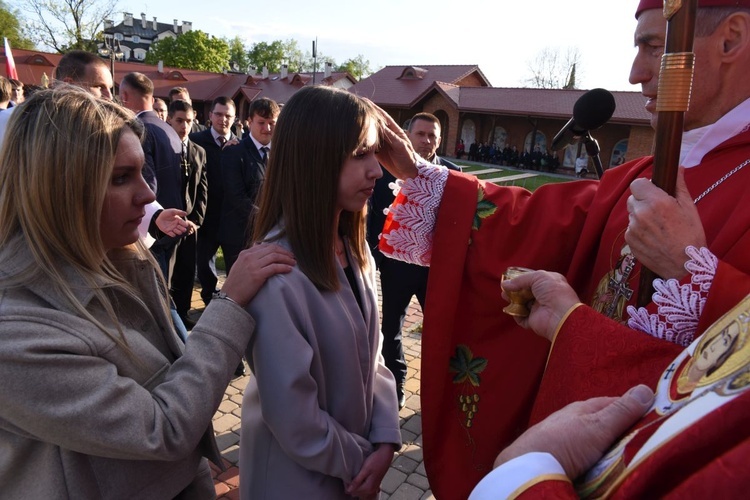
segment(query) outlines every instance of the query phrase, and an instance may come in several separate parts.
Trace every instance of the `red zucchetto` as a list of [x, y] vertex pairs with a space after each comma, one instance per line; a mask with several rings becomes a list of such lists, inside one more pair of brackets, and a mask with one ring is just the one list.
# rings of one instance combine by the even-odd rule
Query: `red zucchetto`
[[[698, 5], [700, 7], [750, 7], [750, 0], [699, 0]], [[643, 11], [651, 9], [663, 9], [664, 0], [641, 0], [638, 6], [635, 16], [636, 20]]]

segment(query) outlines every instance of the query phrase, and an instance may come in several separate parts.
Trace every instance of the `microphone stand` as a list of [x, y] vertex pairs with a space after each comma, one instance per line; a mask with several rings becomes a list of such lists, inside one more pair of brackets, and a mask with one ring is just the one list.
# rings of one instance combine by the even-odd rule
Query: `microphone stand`
[[589, 131], [585, 131], [585, 135], [581, 136], [581, 140], [586, 148], [587, 155], [592, 158], [598, 179], [601, 179], [603, 172], [603, 167], [600, 158], [600, 148], [598, 142], [591, 136]]

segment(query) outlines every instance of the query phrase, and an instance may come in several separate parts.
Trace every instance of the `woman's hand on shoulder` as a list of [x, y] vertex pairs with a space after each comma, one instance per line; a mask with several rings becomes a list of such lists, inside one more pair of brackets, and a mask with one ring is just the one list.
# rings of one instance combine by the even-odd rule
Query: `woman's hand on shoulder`
[[354, 479], [346, 487], [346, 493], [351, 496], [363, 499], [377, 498], [382, 480], [386, 473], [392, 461], [395, 452], [394, 445], [387, 443], [379, 443], [372, 454], [365, 458], [362, 468]]
[[276, 244], [264, 243], [259, 243], [241, 252], [222, 288], [227, 297], [244, 307], [252, 300], [268, 278], [276, 274], [290, 272], [296, 264], [294, 256], [290, 251]]

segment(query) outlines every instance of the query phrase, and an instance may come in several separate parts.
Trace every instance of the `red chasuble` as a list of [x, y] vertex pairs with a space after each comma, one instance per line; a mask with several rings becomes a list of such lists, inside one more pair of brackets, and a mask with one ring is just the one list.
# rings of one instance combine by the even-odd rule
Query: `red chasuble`
[[[615, 291], [602, 294], [600, 284], [608, 282], [607, 275], [623, 268], [624, 233], [628, 223], [626, 200], [630, 194], [629, 185], [637, 177], [651, 177], [652, 161], [651, 156], [608, 170], [601, 181], [580, 181], [542, 186], [533, 195], [524, 189], [486, 184], [469, 175], [450, 173], [438, 214], [433, 244], [422, 344], [422, 385], [421, 389], [425, 463], [432, 490], [438, 499], [465, 499], [475, 484], [490, 470], [497, 454], [526, 428], [541, 378], [550, 343], [519, 327], [501, 311], [505, 304], [501, 296], [501, 274], [509, 265], [562, 272], [586, 304], [597, 295], [599, 304], [614, 298], [615, 315], [636, 300], [640, 267], [637, 263]], [[722, 262], [707, 302], [702, 325], [711, 323], [735, 303], [713, 299], [727, 293], [725, 279], [730, 279], [733, 271], [750, 274], [750, 165], [729, 177], [697, 204], [710, 249]], [[726, 142], [708, 154], [700, 165], [686, 171], [686, 181], [691, 194], [696, 197], [750, 156], [750, 130]], [[621, 344], [613, 339], [611, 334], [604, 332], [590, 339], [617, 354]], [[587, 389], [588, 380], [579, 380], [565, 398], [599, 391]], [[587, 355], [587, 345], [571, 354], [571, 364]], [[654, 343], [653, 339], [643, 334], [643, 349]], [[545, 405], [545, 412], [562, 402]], [[627, 370], [627, 365], [619, 364], [617, 370]]]
[[[658, 346], [648, 362], [634, 358], [634, 369], [623, 374], [623, 378], [638, 378], [631, 373], [642, 373], [648, 363], [667, 367], [651, 381], [657, 395], [652, 409], [608, 451], [590, 471], [576, 481], [576, 493], [567, 481], [551, 480], [532, 481], [526, 485], [518, 498], [575, 498], [582, 497], [631, 498], [735, 498], [750, 486], [747, 464], [750, 459], [750, 344], [750, 296], [747, 296], [689, 347], [667, 362], [661, 362], [656, 359], [667, 355]], [[559, 391], [569, 391], [558, 383], [558, 379], [575, 381], [586, 372], [593, 378], [611, 371], [605, 363], [599, 363], [595, 351], [586, 371], [574, 366], [566, 371], [564, 362], [575, 344], [589, 340], [587, 334], [591, 329], [580, 323], [591, 311], [582, 306], [569, 317], [555, 342], [538, 399], [560, 399]], [[731, 287], [739, 293], [750, 291], [750, 275], [736, 275]], [[626, 338], [633, 334], [624, 327], [605, 324], [608, 333], [619, 333]], [[630, 383], [613, 381], [613, 385], [621, 385], [624, 392]]]

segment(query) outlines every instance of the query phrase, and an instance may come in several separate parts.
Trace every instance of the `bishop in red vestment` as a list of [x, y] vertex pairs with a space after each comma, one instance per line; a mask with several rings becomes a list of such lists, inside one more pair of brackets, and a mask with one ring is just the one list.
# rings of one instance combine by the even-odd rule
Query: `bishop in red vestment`
[[[526, 429], [548, 355], [549, 343], [524, 331], [502, 312], [501, 275], [509, 265], [550, 270], [564, 274], [583, 301], [617, 321], [627, 321], [627, 308], [637, 297], [641, 259], [664, 278], [675, 277], [685, 284], [686, 274], [658, 267], [658, 249], [684, 248], [688, 244], [707, 246], [720, 261], [710, 291], [692, 313], [696, 320], [693, 331], [702, 331], [739, 299], [729, 285], [733, 273], [750, 274], [750, 189], [750, 92], [744, 74], [750, 65], [750, 46], [744, 37], [730, 59], [718, 49], [732, 44], [727, 24], [747, 30], [742, 12], [723, 21], [715, 31], [696, 41], [696, 74], [707, 71], [696, 84], [685, 127], [696, 131], [683, 150], [684, 186], [675, 199], [655, 194], [647, 180], [652, 176], [652, 156], [636, 160], [606, 172], [601, 181], [582, 181], [542, 186], [533, 195], [524, 189], [491, 185], [468, 175], [451, 172], [441, 178], [422, 165], [416, 178], [407, 180], [386, 222], [381, 241], [382, 252], [404, 260], [432, 265], [426, 302], [422, 352], [422, 401], [425, 463], [431, 486], [437, 498], [465, 498], [479, 479], [490, 470], [496, 454]], [[643, 0], [639, 8], [636, 41], [639, 50], [631, 75], [631, 83], [641, 83], [649, 111], [654, 111], [659, 51], [651, 45], [663, 40], [665, 23], [653, 0]], [[649, 356], [661, 328], [620, 339], [604, 332], [590, 340], [618, 352], [631, 352], [633, 356]], [[433, 210], [437, 222], [423, 235], [425, 214]], [[587, 356], [587, 347], [581, 347], [568, 362], [578, 363]], [[581, 393], [594, 393], [585, 388], [597, 380], [579, 379]], [[436, 184], [440, 203], [424, 193]], [[702, 0], [700, 6], [721, 4], [721, 0]], [[651, 303], [646, 312], [657, 313], [657, 304]], [[722, 72], [708, 75], [718, 63]], [[622, 362], [623, 371], [633, 363]], [[724, 86], [710, 84], [718, 79]], [[648, 368], [641, 375], [648, 378]]]
[[[689, 346], [661, 365], [662, 370], [650, 383], [657, 390], [648, 411], [630, 428], [642, 412], [612, 421], [602, 414], [592, 420], [586, 420], [591, 413], [579, 411], [583, 403], [577, 403], [579, 409], [567, 421], [560, 416], [573, 414], [573, 406], [567, 407], [531, 429], [498, 457], [498, 467], [475, 488], [470, 500], [512, 497], [525, 498], [575, 498], [579, 497], [636, 498], [674, 497], [681, 498], [734, 497], [750, 485], [747, 463], [750, 458], [750, 433], [746, 424], [750, 416], [750, 298], [749, 294]], [[566, 359], [575, 353], [577, 346], [592, 340], [587, 336], [602, 322], [588, 306], [574, 308], [559, 328], [539, 396], [543, 401], [562, 400], [558, 390], [570, 393], [570, 387], [559, 383], [582, 376], [596, 377], [612, 372], [608, 357], [616, 363], [619, 356], [589, 350], [593, 360], [584, 367], [568, 366]], [[617, 323], [610, 322], [602, 325], [606, 333], [627, 337], [633, 333]], [[617, 393], [624, 392], [634, 377], [626, 370], [622, 379], [611, 384]], [[744, 276], [733, 283], [738, 291], [750, 292], [750, 277]], [[599, 447], [592, 440], [609, 431], [612, 438]], [[587, 458], [582, 450], [594, 448]]]

